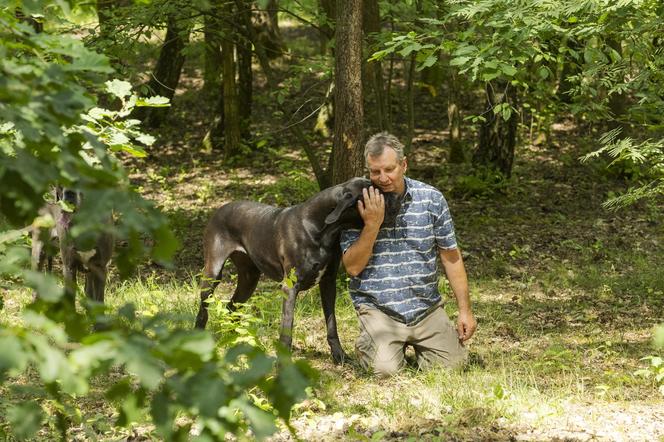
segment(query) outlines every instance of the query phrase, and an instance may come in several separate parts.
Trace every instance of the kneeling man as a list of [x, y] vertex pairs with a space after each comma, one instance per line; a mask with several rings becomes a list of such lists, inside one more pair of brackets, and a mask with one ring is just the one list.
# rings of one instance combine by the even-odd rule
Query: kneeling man
[[[364, 228], [344, 230], [341, 235], [342, 261], [351, 278], [350, 293], [359, 318], [361, 331], [356, 344], [356, 351], [362, 366], [382, 376], [392, 375], [405, 365], [405, 349], [409, 344], [414, 347], [419, 367], [424, 369], [436, 365], [451, 367], [459, 366], [466, 358], [467, 352], [462, 343], [473, 335], [477, 325], [471, 309], [466, 271], [456, 241], [452, 220], [447, 203], [440, 191], [424, 183], [405, 177], [407, 162], [403, 152], [403, 144], [395, 137], [387, 133], [380, 133], [371, 137], [365, 146], [365, 159], [373, 186], [364, 191], [364, 203], [358, 201], [358, 209], [364, 221]], [[456, 329], [445, 313], [438, 290], [438, 276], [437, 255], [439, 255], [447, 278], [457, 301], [459, 313]], [[384, 200], [378, 189], [402, 195], [402, 207], [393, 226], [381, 226], [384, 216]]]

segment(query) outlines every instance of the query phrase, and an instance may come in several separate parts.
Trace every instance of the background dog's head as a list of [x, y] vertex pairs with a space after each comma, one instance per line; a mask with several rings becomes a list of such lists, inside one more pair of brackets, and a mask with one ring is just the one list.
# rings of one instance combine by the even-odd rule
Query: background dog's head
[[[337, 223], [357, 227], [362, 227], [362, 220], [357, 209], [357, 202], [363, 199], [363, 190], [371, 187], [371, 181], [367, 178], [353, 178], [333, 188], [333, 194], [336, 200], [336, 205], [334, 209], [325, 219], [325, 224], [332, 224]], [[388, 226], [393, 225], [401, 206], [401, 200], [400, 196], [394, 193], [383, 193], [385, 200], [385, 217], [383, 223], [384, 226]]]

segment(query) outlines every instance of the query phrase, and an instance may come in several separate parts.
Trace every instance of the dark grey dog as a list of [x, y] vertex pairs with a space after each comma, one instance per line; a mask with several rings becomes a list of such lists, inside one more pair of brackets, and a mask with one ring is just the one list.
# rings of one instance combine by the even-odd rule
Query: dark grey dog
[[75, 208], [79, 206], [81, 199], [80, 193], [69, 189], [59, 187], [54, 190], [55, 198], [55, 203], [47, 203], [40, 211], [40, 215], [50, 215], [56, 223], [50, 230], [42, 229], [33, 229], [32, 236], [32, 270], [42, 271], [46, 262], [48, 272], [52, 271], [52, 263], [54, 255], [59, 251], [62, 259], [62, 266], [65, 285], [70, 294], [76, 293], [77, 275], [78, 270], [86, 272], [85, 287], [85, 293], [88, 298], [103, 303], [107, 272], [107, 266], [112, 256], [114, 243], [113, 237], [108, 234], [101, 234], [92, 250], [86, 251], [77, 250], [68, 234], [71, 227], [73, 213], [63, 210], [59, 202], [64, 201], [70, 206]]
[[[319, 284], [324, 315], [327, 327], [327, 338], [334, 362], [341, 363], [346, 357], [338, 337], [335, 314], [336, 290], [335, 280], [341, 257], [339, 238], [342, 227], [362, 226], [362, 220], [357, 209], [357, 201], [363, 197], [362, 191], [370, 186], [371, 182], [364, 178], [354, 178], [344, 183], [324, 190], [304, 203], [286, 208], [280, 208], [254, 202], [242, 201], [226, 204], [217, 210], [209, 221], [204, 234], [204, 255], [205, 263], [201, 285], [201, 302], [195, 326], [203, 329], [208, 321], [207, 300], [218, 284], [224, 264], [229, 257], [238, 269], [238, 284], [228, 306], [230, 312], [235, 309], [234, 304], [247, 301], [256, 288], [261, 272], [273, 280], [282, 281], [294, 272], [295, 281], [292, 287], [282, 287], [288, 295], [283, 303], [280, 340], [287, 348], [291, 347], [294, 310], [297, 293]], [[386, 205], [385, 224], [393, 223], [400, 209], [400, 200], [397, 195], [387, 193], [385, 197]]]

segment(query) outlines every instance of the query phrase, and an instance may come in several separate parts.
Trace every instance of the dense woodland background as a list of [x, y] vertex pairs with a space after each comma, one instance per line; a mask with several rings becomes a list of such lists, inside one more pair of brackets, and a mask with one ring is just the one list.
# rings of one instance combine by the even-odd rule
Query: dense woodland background
[[[0, 427], [0, 438], [12, 440], [223, 440], [229, 432], [240, 439], [311, 440], [664, 440], [664, 301], [664, 231], [662, 226], [664, 181], [664, 4], [660, 1], [414, 1], [248, 0], [149, 1], [101, 0], [94, 2], [9, 1], [0, 6]], [[409, 370], [390, 380], [373, 379], [352, 362], [335, 367], [328, 353], [317, 290], [299, 297], [292, 357], [276, 346], [282, 295], [280, 284], [263, 279], [249, 304], [230, 316], [224, 309], [237, 277], [230, 264], [212, 303], [209, 332], [191, 330], [198, 302], [202, 231], [212, 210], [233, 199], [250, 199], [283, 206], [300, 203], [321, 189], [365, 173], [361, 149], [368, 136], [383, 129], [395, 133], [406, 144], [410, 175], [441, 188], [450, 204], [469, 275], [479, 330], [470, 343], [471, 363], [460, 372]], [[105, 306], [67, 297], [60, 277], [29, 271], [30, 230], [50, 222], [37, 214], [54, 184], [80, 189], [85, 197], [76, 214], [72, 237], [82, 249], [104, 231], [117, 237]], [[351, 353], [358, 327], [343, 272], [338, 279], [338, 317], [343, 346]], [[113, 226], [102, 221], [111, 210], [116, 216]], [[440, 291], [449, 298], [447, 282], [441, 277]]]

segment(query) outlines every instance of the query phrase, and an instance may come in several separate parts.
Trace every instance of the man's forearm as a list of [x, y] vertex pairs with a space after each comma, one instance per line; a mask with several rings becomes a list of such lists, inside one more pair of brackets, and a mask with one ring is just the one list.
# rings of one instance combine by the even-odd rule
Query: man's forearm
[[352, 276], [357, 276], [364, 270], [373, 252], [373, 247], [380, 229], [366, 226], [362, 229], [359, 237], [352, 246], [347, 249], [342, 258], [342, 261], [347, 272]]
[[458, 305], [459, 311], [471, 311], [471, 306], [467, 276], [460, 251], [457, 249], [453, 250], [440, 250], [441, 259], [447, 279], [454, 294]]

